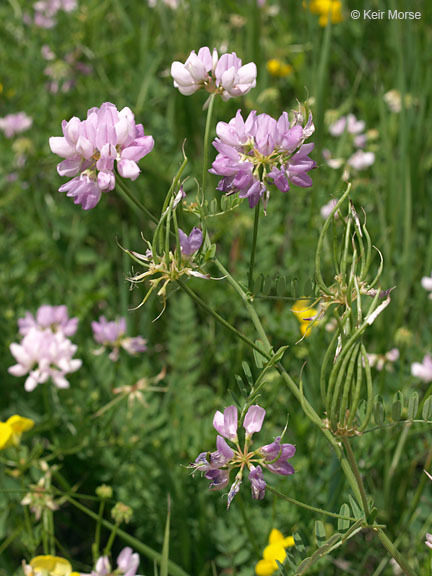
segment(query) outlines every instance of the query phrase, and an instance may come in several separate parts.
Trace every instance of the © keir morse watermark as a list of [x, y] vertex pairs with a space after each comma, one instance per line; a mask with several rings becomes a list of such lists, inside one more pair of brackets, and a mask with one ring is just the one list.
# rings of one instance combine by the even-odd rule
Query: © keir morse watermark
[[390, 10], [392, 9], [384, 10], [378, 10], [369, 9], [357, 10], [353, 9], [350, 14], [352, 19], [357, 20], [361, 19], [366, 20], [421, 20], [423, 14], [419, 11], [408, 11]]

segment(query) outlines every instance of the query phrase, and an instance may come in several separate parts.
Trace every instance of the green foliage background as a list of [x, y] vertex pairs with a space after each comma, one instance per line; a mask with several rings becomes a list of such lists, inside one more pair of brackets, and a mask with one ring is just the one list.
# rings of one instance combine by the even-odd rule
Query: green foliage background
[[[0, 323], [1, 419], [15, 412], [33, 418], [37, 425], [24, 442], [29, 449], [53, 454], [66, 485], [90, 496], [101, 482], [114, 486], [115, 498], [132, 506], [135, 515], [126, 530], [154, 549], [161, 551], [169, 493], [172, 499], [170, 558], [192, 575], [251, 574], [273, 526], [287, 535], [299, 530], [307, 547], [313, 548], [315, 515], [268, 496], [261, 502], [250, 501], [247, 484], [228, 513], [224, 497], [207, 491], [207, 481], [192, 477], [185, 466], [202, 450], [213, 449], [215, 436], [211, 423], [214, 411], [232, 403], [231, 392], [238, 393], [234, 374], [241, 374], [245, 359], [255, 372], [253, 355], [179, 292], [171, 291], [166, 313], [155, 323], [162, 306], [156, 297], [136, 312], [130, 312], [145, 295], [141, 287], [131, 292], [126, 278], [132, 263], [116, 244], [143, 251], [141, 232], [148, 238], [154, 228], [116, 191], [104, 195], [97, 208], [86, 213], [57, 191], [63, 181], [56, 173], [57, 158], [49, 152], [48, 136], [60, 135], [62, 119], [85, 116], [87, 109], [107, 101], [130, 108], [156, 142], [154, 152], [140, 163], [143, 172], [132, 189], [152, 212], [157, 214], [180, 161], [183, 139], [189, 161], [185, 189], [191, 196], [197, 190], [193, 179], [201, 174], [205, 93], [184, 97], [173, 88], [169, 70], [172, 60], [184, 61], [191, 50], [206, 45], [235, 51], [246, 62], [257, 62], [258, 86], [243, 99], [216, 102], [216, 119], [228, 121], [239, 107], [245, 112], [253, 109], [276, 116], [310, 97], [316, 126], [314, 158], [320, 166], [313, 174], [314, 187], [271, 196], [267, 216], [261, 220], [255, 275], [284, 275], [303, 284], [314, 277], [313, 258], [321, 223], [320, 207], [344, 188], [337, 175], [321, 159], [322, 149], [336, 144], [328, 132], [328, 111], [353, 112], [379, 133], [375, 144], [376, 164], [353, 179], [352, 199], [365, 210], [372, 239], [385, 256], [384, 287], [396, 286], [390, 307], [377, 322], [367, 344], [370, 352], [383, 353], [397, 345], [402, 353], [393, 372], [374, 372], [376, 393], [389, 405], [398, 389], [426, 398], [431, 390], [410, 375], [410, 364], [431, 350], [432, 305], [419, 281], [432, 270], [431, 106], [432, 4], [419, 1], [344, 2], [344, 22], [324, 29], [299, 1], [268, 2], [262, 9], [254, 2], [187, 0], [175, 12], [159, 2], [153, 10], [142, 0], [80, 0], [77, 12], [59, 14], [57, 26], [49, 31], [23, 24], [23, 14], [32, 10], [28, 0], [4, 0], [0, 6], [0, 116], [23, 110], [33, 118], [33, 128], [12, 142], [0, 134]], [[386, 512], [381, 519], [419, 574], [430, 575], [429, 553], [423, 543], [425, 531], [432, 529], [430, 488], [422, 471], [431, 467], [430, 427], [417, 425], [388, 427], [355, 440], [367, 489], [378, 495], [377, 506]], [[44, 304], [67, 304], [70, 314], [81, 318], [76, 340], [84, 367], [71, 377], [71, 388], [49, 397], [46, 408], [43, 385], [27, 395], [22, 382], [6, 373], [13, 360], [8, 346], [17, 339], [16, 319]], [[288, 441], [297, 445], [294, 477], [273, 479], [274, 486], [295, 498], [332, 510], [349, 496], [343, 476], [325, 441], [310, 425], [275, 371], [260, 401], [268, 413], [260, 439], [267, 443], [282, 430], [289, 412]], [[300, 345], [298, 323], [290, 310], [293, 300], [256, 298], [256, 305], [275, 348], [289, 344], [286, 367], [297, 378], [305, 360], [304, 383], [309, 399], [319, 412], [319, 369], [331, 335], [319, 327]], [[246, 281], [253, 222], [253, 212], [245, 204], [215, 220], [211, 232], [219, 257], [241, 281]], [[129, 334], [148, 338], [149, 353], [112, 364], [106, 356], [94, 356], [90, 322], [100, 316], [127, 316]], [[315, 566], [309, 574], [394, 574], [389, 564], [379, 567], [385, 551], [365, 532]], [[94, 524], [67, 503], [55, 515], [57, 540], [77, 570], [90, 572]], [[41, 46], [47, 43], [61, 59], [75, 49], [94, 72], [78, 78], [71, 92], [53, 94], [47, 90]], [[191, 280], [194, 289], [227, 319], [253, 339], [253, 331], [232, 291], [224, 282]], [[0, 540], [3, 544], [24, 522], [19, 481], [2, 471], [0, 482]], [[158, 373], [166, 368], [165, 393], [146, 392], [144, 404], [123, 402], [96, 419], [93, 414], [112, 399], [111, 387], [129, 385]], [[352, 21], [348, 13], [353, 8], [422, 10], [421, 21]], [[0, 554], [0, 575], [18, 574], [21, 559], [31, 557], [27, 541], [20, 532]], [[291, 63], [294, 73], [285, 79], [270, 76], [265, 63], [273, 57]], [[389, 110], [382, 97], [390, 90], [398, 90], [406, 103], [398, 115]], [[142, 557], [140, 574], [152, 574], [152, 561]], [[15, 168], [17, 154], [24, 149], [28, 160], [22, 168]], [[216, 197], [216, 177], [208, 175], [209, 190]], [[182, 225], [189, 230], [197, 222], [184, 214]], [[326, 524], [328, 535], [337, 529], [337, 521]], [[19, 173], [15, 182], [7, 179], [11, 171]]]

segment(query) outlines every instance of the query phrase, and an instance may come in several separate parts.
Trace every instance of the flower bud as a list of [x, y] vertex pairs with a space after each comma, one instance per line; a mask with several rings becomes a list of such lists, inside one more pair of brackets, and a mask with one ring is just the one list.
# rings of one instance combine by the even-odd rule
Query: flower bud
[[119, 502], [112, 508], [111, 515], [117, 525], [124, 523], [128, 524], [132, 518], [133, 514], [132, 509], [128, 506], [121, 502]]
[[113, 494], [113, 492], [112, 487], [105, 484], [102, 484], [96, 488], [96, 495], [102, 500], [107, 500], [112, 498]]

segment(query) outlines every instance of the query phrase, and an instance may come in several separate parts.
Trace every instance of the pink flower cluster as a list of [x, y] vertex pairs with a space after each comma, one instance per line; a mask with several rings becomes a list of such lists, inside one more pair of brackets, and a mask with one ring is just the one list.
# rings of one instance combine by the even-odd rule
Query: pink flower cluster
[[242, 61], [235, 53], [219, 55], [215, 48], [211, 54], [209, 47], [202, 47], [198, 52], [192, 51], [184, 64], [178, 61], [173, 62], [171, 68], [171, 75], [174, 81], [174, 86], [184, 95], [190, 95], [203, 88], [209, 92], [221, 94], [223, 100], [245, 95], [256, 85], [257, 68], [253, 62], [242, 66]]
[[59, 388], [69, 388], [69, 383], [66, 378], [67, 374], [74, 372], [82, 366], [82, 360], [72, 358], [78, 348], [69, 339], [77, 330], [78, 318], [69, 318], [66, 306], [50, 306], [44, 305], [39, 308], [35, 317], [27, 311], [24, 318], [18, 320], [19, 332], [23, 337], [21, 343], [14, 343], [10, 344], [10, 351], [18, 363], [8, 369], [9, 373], [18, 377], [27, 376], [25, 383], [25, 391], [32, 391], [40, 384], [44, 383], [51, 379], [55, 386]]
[[146, 340], [142, 336], [132, 337], [126, 337], [126, 320], [123, 316], [115, 321], [107, 321], [105, 317], [101, 316], [98, 322], [95, 321], [91, 323], [94, 339], [103, 346], [94, 353], [98, 355], [103, 353], [106, 348], [112, 348], [109, 357], [112, 361], [117, 361], [119, 356], [120, 347], [132, 356], [143, 352], [147, 350]]
[[423, 359], [423, 363], [415, 362], [411, 365], [411, 374], [415, 377], [420, 379], [426, 383], [432, 382], [432, 355], [426, 354]]
[[49, 79], [47, 86], [48, 90], [53, 93], [61, 92], [66, 93], [73, 89], [76, 83], [76, 80], [79, 75], [88, 75], [92, 73], [92, 67], [80, 60], [81, 52], [79, 48], [66, 54], [63, 59], [55, 54], [48, 45], [44, 44], [41, 49], [42, 57], [50, 63], [44, 68], [44, 73]]
[[251, 208], [257, 205], [262, 198], [265, 207], [269, 197], [269, 185], [273, 185], [283, 192], [287, 192], [292, 184], [301, 187], [309, 187], [313, 184], [308, 172], [317, 165], [308, 155], [315, 148], [313, 143], [303, 143], [315, 132], [311, 115], [303, 128], [303, 116], [296, 112], [291, 123], [285, 111], [277, 120], [266, 114], [257, 115], [256, 111], [252, 111], [244, 121], [240, 109], [234, 118], [227, 123], [219, 122], [216, 129], [217, 137], [212, 144], [219, 152], [209, 172], [222, 176], [217, 189], [228, 194], [238, 193], [240, 198], [247, 198]]
[[57, 170], [60, 176], [74, 177], [70, 181], [60, 187], [59, 192], [66, 192], [68, 197], [73, 197], [75, 204], [80, 204], [85, 211], [94, 208], [101, 198], [101, 193], [113, 190], [115, 186], [115, 178], [114, 169], [115, 165], [120, 176], [134, 180], [139, 177], [140, 169], [136, 163], [153, 150], [154, 142], [152, 136], [145, 136], [142, 124], [136, 124], [134, 116], [130, 109], [126, 107], [119, 111], [112, 103], [105, 103], [99, 108], [91, 108], [88, 112], [86, 120], [82, 121], [76, 117], [62, 123], [63, 137], [51, 137], [49, 141], [52, 152], [65, 159], [57, 165]]
[[108, 556], [101, 556], [97, 561], [94, 569], [89, 575], [85, 574], [81, 576], [108, 576], [113, 573], [119, 576], [135, 576], [139, 566], [140, 558], [138, 553], [134, 553], [131, 547], [125, 547], [120, 553], [117, 559], [117, 568], [113, 572]]
[[[365, 127], [365, 122], [359, 120], [352, 114], [348, 114], [347, 116], [343, 116], [329, 126], [329, 130], [330, 134], [335, 137], [339, 137], [346, 133], [352, 136], [352, 143], [356, 149], [354, 153], [348, 158], [347, 163], [350, 167], [357, 171], [365, 170], [375, 163], [375, 156], [374, 152], [364, 150], [368, 140], [368, 135], [364, 133]], [[329, 149], [324, 149], [323, 155], [326, 162], [331, 168], [338, 169], [345, 164], [345, 158], [333, 158]]]
[[77, 0], [39, 0], [32, 5], [35, 12], [34, 17], [34, 24], [38, 27], [48, 29], [53, 28], [57, 22], [55, 16], [59, 11], [70, 12], [76, 9], [77, 5]]
[[[202, 452], [190, 466], [195, 471], [201, 471], [210, 482], [210, 490], [221, 490], [229, 485], [231, 473], [238, 469], [233, 482], [228, 493], [227, 508], [229, 508], [234, 496], [239, 492], [243, 479], [244, 471], [248, 470], [248, 478], [251, 484], [251, 493], [253, 498], [260, 500], [265, 497], [266, 485], [263, 474], [263, 468], [275, 474], [287, 476], [294, 474], [294, 467], [287, 461], [295, 455], [296, 449], [294, 445], [281, 443], [281, 436], [276, 437], [272, 443], [251, 451], [250, 448], [253, 442], [252, 436], [261, 430], [266, 411], [256, 404], [248, 408], [243, 421], [243, 426], [245, 433], [244, 447], [240, 446], [238, 433], [239, 423], [238, 412], [236, 406], [228, 406], [223, 413], [217, 411], [213, 420], [213, 425], [218, 433], [216, 444], [217, 450], [213, 452]], [[232, 445], [228, 444], [227, 439]]]
[[11, 138], [17, 134], [23, 132], [27, 130], [31, 127], [33, 122], [32, 118], [28, 116], [23, 112], [18, 112], [20, 113], [6, 115], [6, 116], [0, 119], [0, 130], [4, 132], [4, 133], [7, 138]]

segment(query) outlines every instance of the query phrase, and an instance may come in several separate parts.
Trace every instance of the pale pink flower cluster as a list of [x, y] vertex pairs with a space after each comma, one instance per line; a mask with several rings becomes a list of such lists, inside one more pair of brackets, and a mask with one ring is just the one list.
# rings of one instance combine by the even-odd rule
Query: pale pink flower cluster
[[82, 121], [76, 117], [62, 123], [63, 137], [51, 137], [49, 141], [52, 152], [65, 159], [57, 165], [57, 170], [60, 176], [74, 177], [70, 181], [60, 187], [59, 192], [67, 192], [67, 196], [74, 198], [74, 204], [80, 204], [85, 211], [94, 208], [99, 202], [102, 192], [112, 191], [115, 186], [115, 165], [120, 177], [136, 180], [141, 172], [137, 162], [153, 150], [154, 142], [152, 136], [145, 136], [142, 124], [136, 124], [133, 112], [127, 106], [120, 111], [112, 103], [105, 103], [99, 108], [91, 108], [88, 112], [86, 120]]
[[32, 118], [28, 116], [23, 112], [18, 112], [20, 113], [6, 115], [6, 116], [0, 119], [0, 130], [4, 132], [4, 133], [7, 138], [11, 138], [17, 134], [23, 132], [27, 130], [31, 127], [33, 122]]
[[90, 574], [83, 574], [80, 576], [108, 576], [112, 574], [115, 574], [119, 576], [135, 576], [139, 566], [140, 558], [138, 553], [134, 553], [131, 547], [125, 547], [120, 553], [117, 559], [117, 567], [115, 571], [112, 570], [108, 556], [102, 556], [97, 560], [95, 568]]
[[34, 13], [34, 24], [38, 27], [47, 29], [52, 28], [56, 25], [57, 22], [55, 17], [59, 11], [70, 12], [77, 8], [77, 0], [39, 0], [33, 4]]
[[242, 66], [242, 61], [235, 53], [219, 55], [215, 48], [211, 54], [209, 47], [202, 47], [198, 52], [192, 51], [184, 64], [178, 61], [173, 62], [171, 68], [171, 75], [174, 81], [174, 86], [184, 95], [190, 95], [203, 88], [212, 93], [220, 94], [223, 100], [245, 95], [256, 85], [257, 68], [253, 62]]
[[76, 80], [79, 75], [87, 75], [91, 74], [93, 70], [91, 66], [80, 60], [81, 52], [79, 48], [66, 54], [63, 58], [59, 57], [53, 52], [49, 46], [45, 44], [41, 49], [41, 53], [44, 59], [50, 63], [44, 68], [44, 73], [49, 79], [47, 86], [48, 90], [53, 93], [61, 92], [66, 93], [73, 89], [76, 83]]
[[25, 317], [18, 320], [19, 332], [23, 337], [20, 343], [14, 343], [10, 344], [10, 350], [17, 363], [8, 369], [9, 373], [17, 377], [27, 376], [24, 387], [26, 391], [33, 391], [39, 384], [46, 383], [50, 378], [57, 388], [69, 388], [69, 383], [65, 376], [81, 368], [82, 360], [73, 358], [77, 348], [68, 338], [76, 332], [78, 320], [74, 318], [69, 318], [65, 306], [52, 307], [45, 305], [40, 307], [35, 316], [27, 312]]
[[393, 371], [393, 366], [391, 365], [399, 359], [400, 353], [398, 348], [392, 348], [391, 350], [384, 354], [367, 353], [367, 357], [369, 362], [370, 367], [375, 367], [377, 371], [382, 371], [384, 367], [389, 371]]
[[91, 323], [94, 339], [103, 346], [94, 352], [97, 355], [102, 354], [107, 348], [111, 350], [109, 357], [112, 361], [117, 361], [119, 357], [119, 352], [120, 348], [124, 349], [129, 355], [136, 355], [147, 350], [146, 340], [142, 336], [132, 337], [126, 336], [126, 319], [122, 317], [114, 321], [107, 321], [105, 317], [101, 316], [98, 321], [94, 321]]
[[426, 354], [423, 359], [423, 363], [416, 362], [411, 365], [411, 373], [413, 376], [422, 380], [426, 383], [432, 382], [432, 355]]
[[330, 134], [335, 137], [339, 137], [346, 133], [352, 136], [352, 144], [356, 149], [354, 153], [349, 157], [347, 161], [342, 157], [334, 158], [328, 149], [323, 150], [323, 156], [328, 166], [334, 169], [339, 169], [347, 162], [348, 166], [357, 171], [363, 171], [375, 163], [375, 155], [372, 151], [364, 151], [368, 138], [366, 133], [364, 133], [365, 127], [365, 122], [359, 120], [352, 114], [348, 114], [347, 116], [343, 116], [329, 126], [329, 130]]
[[[327, 219], [330, 215], [335, 207], [337, 203], [336, 199], [332, 198], [326, 204], [321, 207], [320, 212], [321, 216], [323, 219]], [[336, 219], [338, 216], [337, 211], [334, 216]]]

